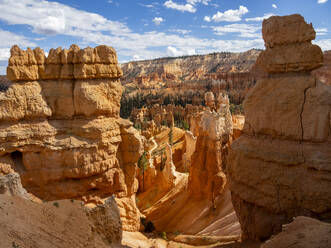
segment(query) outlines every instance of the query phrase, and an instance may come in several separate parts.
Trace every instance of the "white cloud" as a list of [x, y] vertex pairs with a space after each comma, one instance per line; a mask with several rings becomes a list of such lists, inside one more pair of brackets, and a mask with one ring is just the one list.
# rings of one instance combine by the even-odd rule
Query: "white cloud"
[[177, 49], [177, 48], [172, 46], [168, 46], [167, 49], [167, 54], [170, 56], [179, 57], [177, 56], [190, 55], [195, 55], [196, 53], [197, 52], [193, 49]]
[[163, 22], [166, 21], [161, 17], [156, 17], [151, 21], [153, 21], [155, 25], [159, 25]]
[[264, 14], [264, 16], [260, 17], [248, 18], [244, 19], [248, 22], [251, 21], [259, 21], [257, 22], [263, 21], [263, 20], [268, 18], [274, 15], [273, 13], [266, 13], [268, 14]]
[[[230, 51], [234, 52], [245, 51], [252, 48], [263, 48], [263, 43], [262, 39], [243, 40], [238, 39], [228, 40], [209, 39], [199, 38], [188, 35], [183, 36], [178, 34], [166, 32], [154, 32], [137, 33], [130, 30], [125, 23], [110, 20], [100, 15], [93, 13], [79, 10], [60, 3], [41, 0], [0, 0], [0, 6], [1, 12], [0, 19], [13, 25], [18, 24], [27, 25], [32, 28], [32, 32], [41, 32], [46, 35], [51, 33], [54, 34], [63, 28], [62, 21], [53, 26], [48, 23], [43, 24], [43, 20], [49, 21], [48, 17], [53, 17], [64, 21], [64, 31], [60, 33], [72, 37], [87, 45], [93, 46], [103, 44], [113, 46], [116, 50], [120, 58], [132, 58], [149, 59], [166, 56], [171, 52], [182, 55], [195, 54], [202, 54], [208, 51]], [[1, 43], [0, 48], [9, 48], [16, 43], [21, 46], [34, 46], [36, 45], [23, 36], [0, 30], [0, 37]], [[167, 47], [173, 47], [177, 50], [172, 49]], [[3, 57], [9, 55], [4, 53]]]
[[272, 4], [272, 7], [276, 9], [278, 8], [276, 4]]
[[318, 0], [318, 4], [322, 4], [327, 2], [329, 0]]
[[250, 11], [246, 8], [248, 7], [242, 6], [242, 5], [238, 7], [240, 8], [235, 10], [231, 9], [230, 9], [224, 12], [223, 13], [218, 11], [217, 13], [210, 18], [209, 16], [205, 16], [204, 20], [207, 21], [207, 22], [212, 20], [216, 22], [222, 22], [220, 21], [229, 22], [241, 21], [241, 17]]
[[20, 46], [25, 47], [31, 46], [32, 47], [37, 45], [33, 42], [32, 42], [27, 38], [21, 35], [16, 34], [11, 32], [0, 29], [0, 48], [9, 48], [13, 45], [16, 44]]
[[204, 21], [209, 22], [211, 22], [211, 18], [209, 16], [205, 16], [204, 19]]
[[191, 33], [191, 30], [179, 29], [170, 29], [167, 31], [172, 32], [179, 33], [185, 35]]
[[194, 13], [196, 12], [196, 8], [191, 4], [187, 3], [188, 4], [178, 4], [172, 1], [173, 0], [169, 0], [165, 2], [164, 5], [167, 8], [173, 9], [183, 12], [187, 12]]
[[317, 28], [315, 29], [317, 36], [326, 35], [328, 31], [328, 29], [326, 28]]
[[230, 33], [239, 33], [240, 35], [239, 34], [240, 37], [251, 38], [255, 38], [262, 37], [261, 33], [261, 29], [260, 25], [242, 24], [228, 24], [230, 25], [212, 27], [214, 28], [212, 29], [214, 30], [216, 35], [224, 35]]
[[318, 40], [312, 41], [312, 43], [316, 44], [322, 48], [322, 50], [331, 50], [331, 39], [322, 39]]
[[8, 60], [8, 59], [10, 56], [10, 48], [0, 48], [0, 61], [4, 60]]
[[211, 0], [187, 0], [187, 3], [192, 5], [196, 5], [198, 3], [202, 3], [204, 5], [208, 5]]
[[50, 2], [43, 0], [22, 0], [18, 1], [12, 0], [2, 0], [0, 3], [1, 14], [0, 19], [10, 24], [27, 24], [33, 28], [33, 32], [47, 35], [52, 34], [58, 34], [71, 35], [75, 36], [79, 33], [88, 32], [96, 32], [107, 31], [111, 33], [123, 33], [131, 31], [126, 26], [119, 22], [115, 21], [111, 21], [98, 14], [88, 12], [75, 9], [66, 5], [55, 2]]

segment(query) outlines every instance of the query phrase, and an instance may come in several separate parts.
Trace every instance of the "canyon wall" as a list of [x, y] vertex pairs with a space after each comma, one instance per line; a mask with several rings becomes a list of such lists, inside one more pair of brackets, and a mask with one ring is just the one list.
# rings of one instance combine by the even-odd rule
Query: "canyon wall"
[[196, 80], [215, 77], [215, 73], [247, 72], [249, 71], [254, 64], [256, 59], [260, 52], [257, 50], [251, 50], [241, 53], [231, 53], [227, 52], [221, 53], [216, 53], [205, 55], [197, 55], [174, 58], [164, 58], [152, 60], [129, 62], [121, 65], [124, 75], [122, 81], [124, 85], [131, 83], [141, 84], [147, 86], [152, 85], [158, 82], [166, 82]]
[[119, 118], [120, 104], [122, 89], [119, 78], [123, 75], [117, 63], [116, 51], [112, 47], [103, 46], [81, 49], [77, 45], [72, 45], [69, 50], [59, 48], [50, 50], [48, 57], [44, 56], [44, 51], [39, 48], [22, 50], [17, 46], [12, 46], [7, 73], [7, 77], [11, 82], [8, 88], [0, 92], [0, 173], [6, 174], [14, 170], [19, 173], [24, 187], [27, 191], [44, 200], [69, 199], [81, 199], [87, 202], [102, 203], [102, 199], [114, 194], [118, 203], [122, 219], [123, 229], [138, 230], [140, 223], [139, 219], [140, 215], [139, 210], [135, 206], [134, 195], [138, 187], [137, 182], [135, 178], [138, 158], [143, 151], [143, 143], [139, 134], [128, 121]]
[[257, 63], [268, 73], [268, 77], [259, 80], [256, 85], [250, 92], [244, 102], [245, 120], [243, 135], [233, 143], [228, 162], [228, 177], [232, 194], [232, 201], [241, 225], [243, 239], [267, 240], [272, 234], [280, 232], [282, 224], [290, 222], [294, 216], [304, 215], [322, 220], [330, 219], [331, 193], [330, 189], [331, 169], [331, 88], [309, 72], [314, 69], [320, 67], [323, 63], [323, 53], [319, 47], [310, 43], [315, 37], [315, 32], [311, 24], [307, 24], [300, 15], [293, 15], [281, 17], [275, 16], [263, 21], [262, 33], [265, 42], [266, 50], [260, 54]]

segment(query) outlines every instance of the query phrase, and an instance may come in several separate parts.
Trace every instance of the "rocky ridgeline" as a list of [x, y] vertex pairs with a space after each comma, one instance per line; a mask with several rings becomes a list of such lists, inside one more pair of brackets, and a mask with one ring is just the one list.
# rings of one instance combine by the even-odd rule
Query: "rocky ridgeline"
[[77, 45], [72, 45], [69, 50], [60, 48], [50, 50], [48, 55], [46, 58], [44, 51], [38, 47], [32, 50], [29, 47], [26, 51], [22, 50], [17, 46], [12, 46], [7, 71], [7, 78], [12, 81], [25, 81], [59, 79], [85, 79], [108, 78], [120, 78], [123, 74], [117, 63], [117, 56], [115, 50], [111, 47], [102, 45], [95, 48], [88, 47], [84, 49], [80, 49]]
[[255, 62], [260, 52], [256, 50], [250, 50], [243, 53], [217, 53], [205, 55], [198, 55], [175, 58], [164, 58], [152, 60], [138, 61], [126, 63], [121, 65], [124, 73], [123, 84], [133, 83], [149, 85], [159, 81], [182, 81], [204, 79], [215, 76], [215, 73], [248, 72]]
[[15, 171], [19, 173], [24, 187], [27, 191], [44, 200], [73, 199], [80, 199], [86, 202], [102, 203], [104, 198], [115, 195], [122, 219], [123, 230], [138, 230], [140, 225], [139, 212], [135, 205], [134, 195], [137, 190], [136, 170], [139, 157], [143, 151], [143, 143], [141, 137], [128, 121], [119, 118], [120, 104], [122, 88], [119, 78], [122, 74], [117, 62], [117, 57], [113, 47], [101, 46], [94, 48], [79, 49], [77, 45], [72, 45], [69, 50], [59, 48], [51, 50], [47, 58], [42, 50], [38, 48], [24, 51], [17, 46], [12, 46], [7, 75], [11, 82], [8, 88], [0, 93], [0, 173], [5, 174]]
[[291, 222], [294, 216], [304, 215], [322, 220], [330, 219], [331, 193], [330, 189], [331, 147], [331, 88], [311, 74], [311, 70], [323, 65], [323, 53], [319, 47], [310, 43], [315, 37], [315, 32], [311, 24], [307, 24], [299, 14], [281, 17], [275, 16], [263, 21], [262, 31], [266, 49], [256, 61], [270, 75], [266, 78], [260, 79], [244, 101], [245, 119], [243, 135], [233, 143], [228, 162], [228, 174], [233, 204], [240, 222], [244, 239], [266, 240], [273, 234], [280, 232], [282, 224]]

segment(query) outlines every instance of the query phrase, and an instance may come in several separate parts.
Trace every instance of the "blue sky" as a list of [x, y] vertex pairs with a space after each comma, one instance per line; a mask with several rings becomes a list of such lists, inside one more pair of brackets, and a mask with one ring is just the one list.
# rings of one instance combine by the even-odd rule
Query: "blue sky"
[[18, 44], [21, 48], [41, 46], [47, 53], [50, 48], [62, 47], [69, 48], [70, 44], [75, 43], [82, 47], [104, 44], [113, 46], [117, 51], [120, 62], [161, 57], [212, 53], [210, 52], [230, 51], [235, 52], [264, 47], [261, 35], [261, 25], [263, 18], [273, 15], [286, 15], [296, 13], [303, 15], [307, 22], [312, 22], [317, 33], [317, 37], [314, 43], [318, 44], [325, 50], [331, 49], [331, 0], [168, 0], [136, 0], [59, 0], [55, 1], [37, 0], [0, 0], [0, 74], [4, 74], [11, 45]]

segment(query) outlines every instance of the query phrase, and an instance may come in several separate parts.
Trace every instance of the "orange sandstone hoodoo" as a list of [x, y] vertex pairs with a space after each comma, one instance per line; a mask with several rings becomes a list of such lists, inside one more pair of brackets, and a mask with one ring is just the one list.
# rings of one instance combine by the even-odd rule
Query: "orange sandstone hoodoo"
[[315, 37], [315, 32], [311, 24], [307, 24], [300, 15], [292, 15], [283, 17], [275, 16], [263, 21], [262, 33], [265, 42], [266, 50], [260, 54], [257, 63], [270, 75], [264, 79], [260, 79], [248, 95], [244, 103], [246, 117], [243, 135], [233, 143], [228, 162], [228, 175], [233, 204], [240, 222], [244, 239], [264, 240], [281, 231], [281, 225], [290, 222], [294, 216], [302, 215], [316, 218], [321, 220], [330, 219], [331, 215], [331, 123], [330, 119], [331, 107], [331, 87], [318, 80], [309, 72], [323, 64], [323, 53], [319, 47], [310, 43]]
[[17, 46], [12, 47], [6, 76], [12, 81], [9, 88], [4, 92], [0, 92], [0, 173], [6, 174], [13, 169], [19, 173], [24, 187], [29, 192], [44, 200], [73, 199], [82, 199], [87, 202], [92, 201], [100, 203], [100, 199], [115, 195], [122, 219], [123, 229], [134, 231], [139, 230], [140, 222], [140, 214], [135, 204], [135, 193], [137, 189], [136, 170], [139, 157], [143, 151], [143, 143], [141, 137], [129, 121], [121, 119], [119, 116], [122, 87], [119, 80], [122, 75], [122, 71], [117, 64], [117, 55], [113, 48], [105, 46], [81, 49], [77, 45], [72, 45], [69, 50], [59, 48], [50, 50], [48, 57], [44, 56], [44, 51], [39, 48], [22, 50]]

